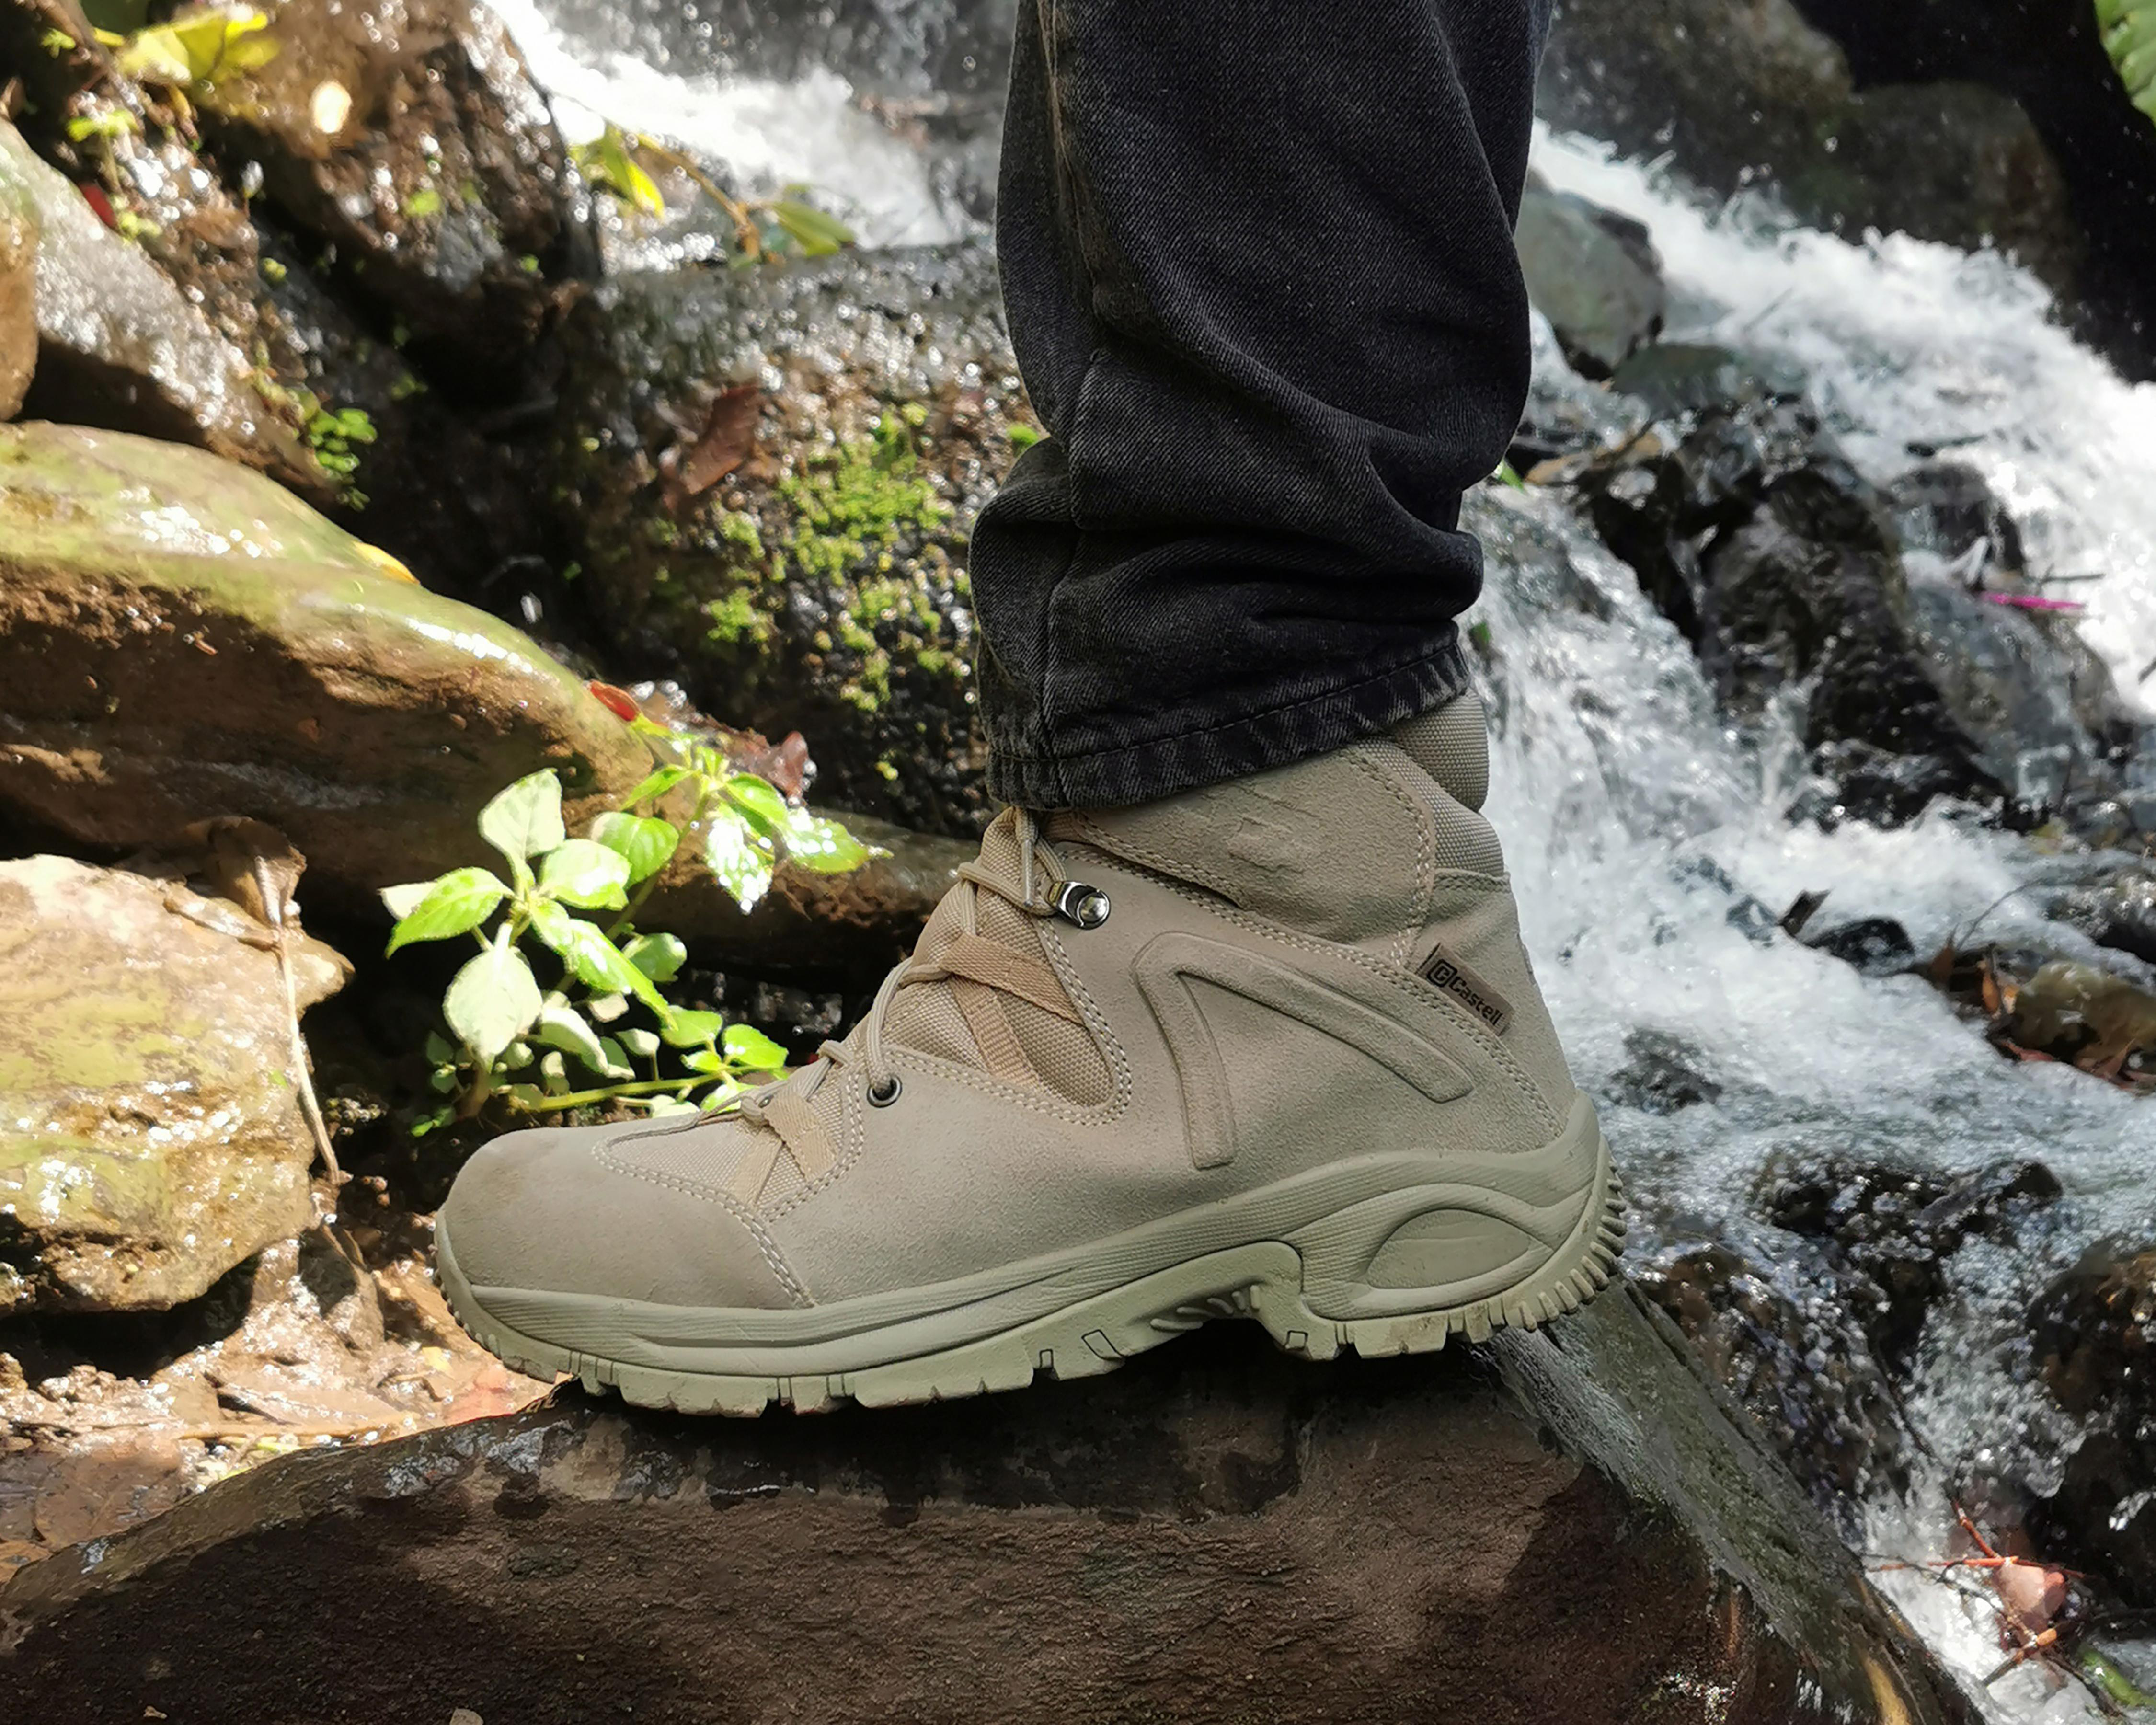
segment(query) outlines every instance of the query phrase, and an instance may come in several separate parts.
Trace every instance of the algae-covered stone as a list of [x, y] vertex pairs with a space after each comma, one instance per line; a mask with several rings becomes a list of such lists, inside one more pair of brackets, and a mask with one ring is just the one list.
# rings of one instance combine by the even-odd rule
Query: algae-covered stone
[[971, 520], [1032, 430], [1002, 319], [992, 260], [979, 246], [940, 251], [845, 255], [793, 267], [620, 277], [583, 300], [564, 331], [568, 366], [555, 450], [555, 501], [596, 614], [630, 658], [677, 675], [705, 708], [776, 735], [797, 726], [808, 736], [822, 772], [818, 791], [836, 803], [934, 831], [971, 832], [985, 819], [970, 669], [973, 624], [966, 565]]
[[[265, 931], [226, 902], [199, 898], [177, 877], [159, 880], [45, 855], [0, 865], [0, 1309], [110, 1310], [165, 1307], [199, 1295], [230, 1267], [310, 1222], [309, 1170], [315, 1152], [297, 1098], [284, 984]], [[289, 937], [296, 994], [301, 1009], [336, 992], [346, 968], [332, 950], [295, 932]]]
[[649, 770], [649, 751], [564, 668], [521, 634], [481, 612], [426, 592], [382, 557], [266, 480], [192, 449], [112, 434], [28, 422], [0, 428], [0, 798], [82, 843], [170, 845], [193, 823], [219, 815], [253, 816], [278, 827], [312, 860], [311, 896], [373, 910], [372, 890], [488, 858], [474, 826], [478, 808], [512, 779], [547, 765], [562, 770], [577, 821]]

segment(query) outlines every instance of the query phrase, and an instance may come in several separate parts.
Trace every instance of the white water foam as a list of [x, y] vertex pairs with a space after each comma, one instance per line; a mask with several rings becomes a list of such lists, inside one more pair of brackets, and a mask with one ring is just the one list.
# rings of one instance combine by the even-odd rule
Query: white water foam
[[[1670, 1116], [1606, 1111], [1650, 1242], [1705, 1236], [1774, 1250], [1755, 1197], [1763, 1169], [1783, 1156], [1829, 1153], [1962, 1169], [2005, 1158], [2039, 1158], [2059, 1177], [2066, 1196], [2013, 1250], [1978, 1241], [1952, 1260], [1952, 1289], [1928, 1327], [1908, 1407], [1938, 1461], [1920, 1463], [1916, 1491], [1876, 1504], [1867, 1535], [1876, 1549], [1919, 1560], [1944, 1554], [1954, 1530], [1944, 1483], [1957, 1464], [1980, 1457], [2054, 1457], [2072, 1438], [2025, 1380], [2025, 1318], [2033, 1294], [2097, 1237], [2156, 1235], [2156, 1109], [2066, 1066], [2010, 1065], [1917, 978], [1874, 978], [1777, 936], [1758, 944], [1731, 922], [1732, 884], [1779, 914], [1801, 891], [1831, 889], [1827, 920], [1881, 914], [1901, 921], [1923, 955], [1948, 938], [2071, 940], [2040, 919], [2041, 893], [2013, 893], [2061, 867], [2026, 841], [1938, 811], [1896, 832], [1851, 824], [1830, 834], [1785, 822], [1775, 752], [1739, 737], [1719, 718], [1695, 655], [1559, 496], [1483, 490], [1469, 515], [1492, 553], [1486, 601], [1501, 711], [1491, 810], [1507, 840], [1528, 941], [1577, 1070], [1599, 1089], [1627, 1064], [1627, 1035], [1656, 1031], [1691, 1051], [1722, 1095]], [[1896, 238], [1853, 244], [1816, 232], [1778, 232], [1697, 203], [1596, 145], [1543, 136], [1535, 158], [1546, 179], [1647, 223], [1680, 300], [1701, 308], [1685, 333], [1794, 359], [1859, 467], [1881, 481], [1913, 463], [1908, 444], [1943, 445], [1985, 474], [2024, 524], [2035, 567], [2107, 573], [2070, 592], [2092, 600], [2086, 631], [2127, 686], [2156, 648], [2156, 388], [2129, 386], [2049, 321], [2042, 289], [2005, 260]], [[2001, 1660], [1994, 1616], [1933, 1578], [1907, 1573], [1887, 1582], [1925, 1635], [1972, 1685]], [[2046, 1669], [2017, 1671], [1984, 1695], [1988, 1717], [2020, 1725], [2101, 1717], [2079, 1687]], [[1538, 320], [1538, 370], [1564, 367]]]
[[541, 0], [488, 0], [525, 55], [534, 76], [553, 99], [558, 123], [572, 142], [596, 136], [608, 121], [728, 166], [750, 189], [766, 193], [791, 182], [806, 182], [843, 212], [865, 245], [939, 244], [960, 235], [934, 194], [925, 155], [857, 106], [849, 81], [828, 68], [814, 68], [798, 80], [720, 80], [659, 69], [611, 45], [572, 37], [555, 25]]

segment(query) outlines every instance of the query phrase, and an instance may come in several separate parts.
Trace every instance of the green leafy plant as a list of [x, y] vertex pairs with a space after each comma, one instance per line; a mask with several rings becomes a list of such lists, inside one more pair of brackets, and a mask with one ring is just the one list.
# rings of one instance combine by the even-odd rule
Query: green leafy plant
[[2156, 0], [2096, 0], [2096, 13], [2104, 46], [2125, 85], [2131, 102], [2139, 110], [2156, 120]]
[[367, 499], [352, 482], [362, 459], [353, 446], [372, 444], [377, 434], [369, 415], [361, 408], [331, 408], [310, 392], [296, 392], [295, 403], [302, 418], [302, 431], [319, 466], [346, 482], [341, 494], [342, 501], [353, 509], [363, 508]]
[[[566, 833], [559, 779], [551, 769], [516, 781], [481, 810], [479, 832], [508, 864], [508, 877], [475, 866], [383, 891], [396, 923], [388, 947], [470, 937], [479, 949], [452, 979], [441, 1004], [449, 1035], [430, 1034], [431, 1087], [445, 1099], [413, 1123], [417, 1136], [496, 1103], [513, 1114], [542, 1115], [609, 1101], [665, 1113], [709, 1106], [737, 1094], [749, 1078], [784, 1069], [784, 1050], [752, 1027], [726, 1024], [719, 1014], [676, 1004], [665, 993], [686, 961], [685, 945], [671, 933], [639, 933], [633, 920], [684, 843], [745, 911], [762, 899], [781, 855], [814, 872], [844, 873], [879, 855], [836, 823], [793, 806], [765, 779], [735, 769], [713, 743], [645, 718], [630, 705], [632, 728], [652, 740], [666, 759], [614, 809], [598, 815], [581, 838]], [[594, 691], [619, 712], [629, 698], [600, 685]], [[687, 813], [680, 824], [656, 812], [662, 803]], [[542, 983], [535, 955], [552, 979]]]
[[696, 185], [725, 212], [735, 228], [736, 261], [753, 262], [791, 253], [808, 257], [828, 255], [857, 242], [853, 230], [839, 218], [804, 200], [812, 188], [804, 184], [788, 185], [777, 199], [742, 199], [732, 195], [685, 153], [609, 122], [598, 137], [573, 146], [572, 154], [586, 178], [642, 213], [662, 219], [668, 213], [663, 193], [638, 158], [647, 156], [674, 169]]
[[174, 94], [213, 87], [232, 76], [266, 65], [279, 52], [278, 44], [265, 34], [270, 22], [266, 15], [249, 6], [198, 8], [182, 12], [167, 23], [139, 28], [121, 38], [100, 33], [116, 49], [118, 70], [141, 82], [157, 85]]

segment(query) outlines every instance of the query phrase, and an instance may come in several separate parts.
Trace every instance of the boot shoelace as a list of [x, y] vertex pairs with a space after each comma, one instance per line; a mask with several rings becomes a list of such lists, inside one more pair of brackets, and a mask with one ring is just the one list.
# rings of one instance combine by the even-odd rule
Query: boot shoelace
[[[846, 1040], [824, 1041], [815, 1060], [786, 1079], [745, 1094], [721, 1108], [766, 1129], [726, 1183], [731, 1194], [753, 1208], [782, 1152], [790, 1156], [805, 1181], [813, 1181], [836, 1163], [837, 1151], [812, 1104], [824, 1083], [835, 1072], [859, 1063], [871, 1104], [886, 1106], [899, 1096], [900, 1081], [886, 1060], [883, 1039], [886, 1016], [899, 990], [911, 983], [969, 982], [1014, 996], [1072, 1023], [1083, 1022], [1048, 961], [978, 933], [978, 895], [988, 891], [1032, 917], [1063, 914], [1086, 927], [1086, 900], [1075, 915], [1070, 906], [1075, 883], [1067, 883], [1053, 854], [1041, 846], [1037, 819], [1029, 810], [1012, 809], [1009, 816], [1019, 851], [1014, 880], [978, 857], [957, 870], [963, 892], [961, 928], [930, 958], [911, 957], [888, 973], [865, 1018]], [[968, 1017], [992, 1072], [1000, 1064], [983, 1024]], [[1002, 1036], [1011, 1037], [1007, 1020], [1002, 1022]]]

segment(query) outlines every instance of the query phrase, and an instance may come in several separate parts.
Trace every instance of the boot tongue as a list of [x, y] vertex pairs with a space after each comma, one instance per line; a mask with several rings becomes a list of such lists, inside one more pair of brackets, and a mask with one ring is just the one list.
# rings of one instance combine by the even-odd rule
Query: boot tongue
[[[1022, 999], [962, 978], [908, 983], [895, 994], [884, 1024], [883, 1041], [1016, 1083], [1045, 1088], [1086, 1106], [1106, 1099], [1113, 1082], [1106, 1065], [1086, 1030]], [[993, 891], [962, 881], [938, 904], [916, 946], [915, 960], [931, 963], [968, 932], [1044, 963], [1048, 963], [1036, 919]], [[1023, 864], [1014, 811], [1005, 810], [983, 834], [979, 866], [1019, 892]], [[1035, 893], [1043, 890], [1046, 869], [1037, 863]]]

